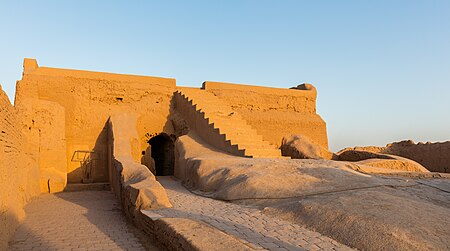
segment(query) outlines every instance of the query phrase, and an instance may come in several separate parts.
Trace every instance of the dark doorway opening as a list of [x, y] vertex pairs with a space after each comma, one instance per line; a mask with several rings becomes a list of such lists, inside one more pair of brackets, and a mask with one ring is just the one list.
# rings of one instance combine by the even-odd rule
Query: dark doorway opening
[[169, 176], [174, 174], [174, 161], [175, 163], [174, 154], [174, 139], [170, 136], [164, 133], [162, 133], [150, 139], [148, 142], [151, 146], [151, 156], [155, 162], [156, 176]]

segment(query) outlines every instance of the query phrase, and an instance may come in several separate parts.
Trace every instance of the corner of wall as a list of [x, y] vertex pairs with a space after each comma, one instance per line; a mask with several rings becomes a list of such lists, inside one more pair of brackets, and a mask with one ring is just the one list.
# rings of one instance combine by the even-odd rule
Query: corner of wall
[[33, 72], [37, 69], [39, 68], [38, 64], [36, 59], [29, 58], [25, 58], [24, 60], [23, 67], [23, 74], [28, 74]]

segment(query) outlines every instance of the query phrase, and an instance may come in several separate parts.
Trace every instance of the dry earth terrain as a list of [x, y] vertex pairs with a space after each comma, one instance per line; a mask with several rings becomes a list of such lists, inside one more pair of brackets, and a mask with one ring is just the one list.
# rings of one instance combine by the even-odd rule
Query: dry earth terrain
[[389, 175], [371, 174], [363, 170], [374, 171], [373, 167], [364, 165], [359, 162], [320, 160], [267, 159], [259, 158], [252, 159], [236, 157], [216, 152], [191, 134], [180, 137], [177, 142], [178, 158], [178, 169], [175, 174], [182, 179], [187, 187], [196, 193], [213, 198], [259, 207], [268, 215], [300, 224], [355, 248], [365, 250], [448, 250], [450, 246], [450, 233], [448, 229], [450, 222], [450, 178], [444, 175], [440, 178], [435, 178], [426, 171], [414, 173], [387, 169]]

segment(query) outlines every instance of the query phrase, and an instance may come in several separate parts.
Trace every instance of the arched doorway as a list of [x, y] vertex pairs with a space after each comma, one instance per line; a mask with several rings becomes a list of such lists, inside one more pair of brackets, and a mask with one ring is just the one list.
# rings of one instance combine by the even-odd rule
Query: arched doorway
[[174, 141], [171, 136], [170, 136], [165, 133], [162, 133], [150, 139], [148, 142], [151, 146], [151, 156], [155, 162], [156, 176], [169, 176], [174, 174], [174, 161], [175, 163], [174, 154]]

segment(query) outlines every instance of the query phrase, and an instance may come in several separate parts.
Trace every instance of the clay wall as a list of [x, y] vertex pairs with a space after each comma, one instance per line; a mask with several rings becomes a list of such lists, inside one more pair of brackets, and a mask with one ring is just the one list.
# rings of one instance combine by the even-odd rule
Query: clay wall
[[27, 142], [22, 132], [22, 127], [21, 120], [17, 113], [16, 109], [12, 106], [6, 94], [2, 91], [0, 86], [0, 250], [6, 250], [7, 242], [13, 233], [19, 222], [24, 216], [23, 208], [27, 201], [33, 196], [39, 193], [39, 187], [38, 180], [39, 174], [37, 161], [33, 155], [27, 151]]
[[[54, 121], [64, 121], [65, 159], [65, 166], [61, 163], [57, 170], [67, 169], [67, 182], [72, 183], [81, 182], [83, 175], [80, 160], [84, 152], [93, 151], [90, 155], [94, 168], [93, 178], [95, 182], [104, 182], [109, 180], [107, 166], [107, 131], [105, 124], [110, 115], [122, 112], [133, 112], [138, 114], [137, 128], [139, 134], [141, 150], [145, 150], [148, 146], [146, 134], [165, 132], [172, 133], [171, 124], [166, 122], [169, 114], [171, 97], [175, 87], [175, 79], [114, 74], [95, 72], [39, 67], [34, 59], [26, 59], [24, 63], [24, 73], [22, 79], [17, 83], [16, 104], [31, 102], [38, 103], [45, 100], [47, 105], [52, 104], [61, 108], [53, 113]], [[43, 162], [52, 162], [51, 155], [42, 155]], [[134, 159], [140, 159], [140, 150], [133, 153]]]
[[28, 151], [35, 154], [38, 162], [40, 173], [39, 179], [40, 181], [41, 192], [58, 192], [63, 190], [67, 182], [66, 146], [65, 135], [65, 115], [64, 108], [55, 102], [28, 98], [16, 103], [16, 109], [22, 124], [24, 134], [27, 138], [28, 144]]
[[391, 143], [386, 145], [385, 147], [369, 146], [349, 148], [342, 149], [340, 152], [344, 152], [346, 150], [355, 150], [372, 152], [377, 153], [389, 154], [399, 156], [413, 160], [424, 166], [429, 171], [433, 172], [450, 173], [450, 141], [433, 143], [429, 142], [425, 143], [420, 142], [416, 144], [411, 140], [406, 140], [404, 141]]
[[316, 89], [308, 84], [309, 88], [304, 90], [294, 89], [286, 89], [224, 83], [212, 82], [204, 82], [202, 88], [213, 93], [229, 105], [243, 117], [266, 140], [279, 147], [283, 136], [289, 136], [292, 134], [302, 134], [308, 137], [316, 143], [328, 149], [328, 142], [326, 128], [326, 124], [316, 112]]
[[421, 143], [415, 144], [411, 141], [405, 141], [401, 142], [398, 142], [387, 145], [382, 152], [404, 157], [416, 161], [422, 165], [430, 171], [435, 172], [439, 172], [450, 173], [450, 141], [438, 143]]

